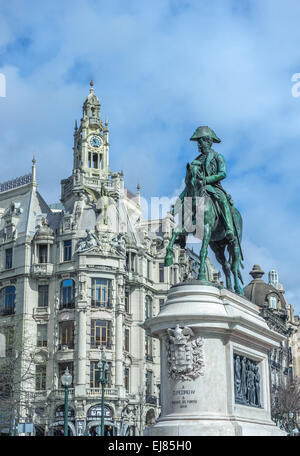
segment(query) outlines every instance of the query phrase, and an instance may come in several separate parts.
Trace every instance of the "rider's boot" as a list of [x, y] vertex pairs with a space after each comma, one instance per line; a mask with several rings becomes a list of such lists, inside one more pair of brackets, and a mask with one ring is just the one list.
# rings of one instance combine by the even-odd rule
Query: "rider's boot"
[[225, 236], [228, 241], [231, 242], [234, 240], [234, 232], [230, 229], [229, 229], [225, 232]]

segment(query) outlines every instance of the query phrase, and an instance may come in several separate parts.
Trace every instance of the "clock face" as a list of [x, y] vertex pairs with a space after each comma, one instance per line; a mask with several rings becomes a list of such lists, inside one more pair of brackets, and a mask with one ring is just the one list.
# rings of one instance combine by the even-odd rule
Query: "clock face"
[[92, 136], [91, 140], [90, 141], [91, 146], [95, 147], [99, 147], [100, 145], [100, 141], [99, 137], [96, 136]]

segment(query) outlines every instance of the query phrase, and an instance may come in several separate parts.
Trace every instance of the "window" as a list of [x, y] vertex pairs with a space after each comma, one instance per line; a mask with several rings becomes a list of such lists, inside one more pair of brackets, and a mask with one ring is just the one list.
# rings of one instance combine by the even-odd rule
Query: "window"
[[151, 265], [150, 260], [147, 260], [147, 278], [150, 279], [150, 267]]
[[[100, 376], [99, 361], [91, 361], [90, 364], [90, 388], [100, 388], [101, 386], [100, 380]], [[106, 386], [107, 388], [111, 388], [112, 383], [111, 374], [112, 371], [111, 366], [111, 362], [108, 362], [107, 382]]]
[[124, 347], [125, 351], [129, 352], [130, 350], [130, 332], [129, 328], [125, 328], [125, 334]]
[[100, 346], [105, 346], [108, 348], [112, 347], [111, 346], [111, 323], [110, 321], [94, 319], [92, 320], [91, 321], [91, 348], [96, 348]]
[[132, 252], [128, 252], [126, 255], [126, 269], [129, 271], [134, 272], [136, 269], [136, 254]]
[[6, 329], [5, 334], [5, 352], [6, 356], [11, 356], [13, 352], [14, 340], [14, 327], [10, 326], [9, 325]]
[[75, 284], [73, 280], [71, 279], [65, 279], [61, 284], [61, 294], [60, 305], [60, 309], [65, 308], [74, 308], [75, 304], [74, 299], [74, 294]]
[[38, 324], [37, 327], [37, 347], [47, 347], [47, 324]]
[[72, 240], [65, 240], [64, 243], [63, 257], [63, 261], [70, 261], [72, 257]]
[[15, 287], [13, 286], [9, 286], [1, 290], [0, 295], [0, 308], [1, 314], [5, 315], [14, 314], [15, 312]]
[[159, 263], [159, 281], [160, 283], [164, 282], [164, 263]]
[[129, 368], [125, 368], [124, 371], [124, 383], [125, 389], [128, 393], [129, 392], [130, 382], [130, 373]]
[[92, 307], [111, 307], [111, 280], [108, 279], [94, 278], [92, 280]]
[[125, 292], [125, 311], [126, 313], [130, 313], [129, 295], [129, 293], [127, 292]]
[[146, 335], [145, 343], [146, 359], [148, 361], [153, 361], [153, 357], [152, 342], [152, 337]]
[[72, 376], [72, 382], [70, 386], [73, 387], [74, 377], [74, 375], [73, 370], [74, 372], [73, 366], [73, 362], [63, 362], [58, 364], [59, 371], [58, 374], [59, 384], [59, 388], [63, 388], [63, 386], [61, 382], [61, 378], [62, 376], [65, 372], [68, 367], [69, 372]]
[[38, 259], [39, 263], [47, 263], [48, 261], [48, 245], [46, 244], [39, 244], [38, 247]]
[[176, 266], [173, 270], [173, 283], [176, 284], [177, 282], [177, 270]]
[[98, 167], [98, 154], [93, 154], [93, 168], [97, 169]]
[[40, 365], [36, 365], [36, 373], [35, 378], [36, 382], [36, 389], [37, 391], [46, 390], [46, 365], [38, 364]]
[[151, 318], [153, 315], [153, 311], [152, 300], [150, 296], [146, 296], [145, 305], [145, 317], [147, 318]]
[[60, 340], [59, 348], [60, 350], [63, 346], [70, 349], [74, 349], [74, 321], [70, 320], [68, 321], [63, 321], [59, 323], [59, 342]]
[[148, 370], [146, 372], [146, 396], [151, 396], [152, 394], [152, 389], [153, 375], [152, 371]]
[[270, 296], [269, 301], [270, 308], [276, 309], [277, 307], [277, 300], [275, 296]]
[[5, 269], [11, 269], [12, 267], [12, 262], [13, 252], [12, 248], [8, 248], [10, 249], [6, 249], [5, 254]]
[[131, 253], [131, 270], [133, 273], [136, 269], [135, 264], [136, 266], [136, 255], [135, 253]]
[[38, 287], [38, 307], [48, 307], [48, 285], [41, 285], [39, 286]]

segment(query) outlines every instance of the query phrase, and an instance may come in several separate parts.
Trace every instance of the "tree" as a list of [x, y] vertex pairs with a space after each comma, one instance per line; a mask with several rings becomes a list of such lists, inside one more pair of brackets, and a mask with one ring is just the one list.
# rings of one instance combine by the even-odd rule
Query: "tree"
[[285, 430], [290, 435], [295, 428], [299, 429], [297, 422], [298, 415], [300, 414], [300, 380], [296, 378], [287, 382], [286, 385], [281, 385], [277, 390], [273, 400], [272, 409], [272, 416], [274, 420], [279, 425], [281, 429]]
[[34, 355], [32, 347], [21, 338], [16, 326], [8, 326], [0, 329], [5, 337], [5, 344], [0, 357], [0, 423], [2, 427], [8, 428], [10, 435], [14, 435], [16, 426], [21, 412], [24, 410], [27, 416], [30, 406], [32, 402], [32, 391], [28, 382], [32, 383], [35, 376], [34, 365]]

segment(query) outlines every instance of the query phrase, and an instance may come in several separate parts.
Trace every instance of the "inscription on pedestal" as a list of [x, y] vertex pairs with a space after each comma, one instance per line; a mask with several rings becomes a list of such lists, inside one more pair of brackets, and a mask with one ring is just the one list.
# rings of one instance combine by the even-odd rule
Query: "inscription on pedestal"
[[260, 382], [260, 376], [258, 364], [254, 361], [250, 359], [240, 355], [234, 353], [234, 377], [235, 399], [235, 403], [261, 408], [261, 404], [260, 393], [261, 389]]
[[196, 390], [194, 389], [190, 389], [187, 387], [183, 386], [179, 389], [177, 389], [173, 390], [173, 396], [172, 405], [181, 409], [187, 408], [189, 407], [190, 408], [192, 404], [197, 404], [198, 402], [195, 395], [196, 395]]

